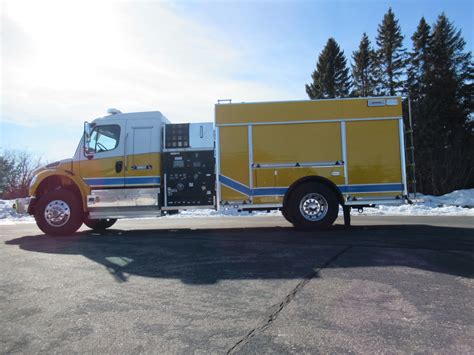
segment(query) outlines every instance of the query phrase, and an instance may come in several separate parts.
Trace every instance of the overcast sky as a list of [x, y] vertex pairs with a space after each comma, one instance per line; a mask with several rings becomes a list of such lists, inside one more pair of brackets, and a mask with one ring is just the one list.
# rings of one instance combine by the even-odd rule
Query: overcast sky
[[329, 37], [334, 36], [349, 58], [358, 45], [362, 33], [366, 31], [374, 43], [377, 26], [390, 5], [399, 19], [407, 44], [422, 15], [432, 24], [443, 10], [461, 32], [472, 52], [474, 6], [471, 0], [429, 1], [198, 1], [165, 2], [157, 1], [42, 1], [1, 0], [1, 65], [0, 148], [27, 149], [50, 160], [71, 157], [82, 132], [83, 122], [105, 115], [107, 109], [113, 107], [125, 112], [159, 110], [173, 122], [213, 121], [214, 104], [218, 99], [231, 98], [235, 101], [265, 101], [307, 99], [304, 86], [310, 79], [317, 56]]

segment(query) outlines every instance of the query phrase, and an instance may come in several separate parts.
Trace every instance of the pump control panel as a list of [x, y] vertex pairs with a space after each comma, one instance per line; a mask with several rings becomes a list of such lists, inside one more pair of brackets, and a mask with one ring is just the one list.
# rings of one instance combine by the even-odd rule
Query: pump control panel
[[215, 175], [214, 150], [204, 150], [202, 151], [181, 151], [167, 152], [163, 154], [163, 164], [165, 183], [164, 187], [165, 189], [164, 203], [165, 207], [194, 206], [210, 206], [214, 205], [215, 197]]

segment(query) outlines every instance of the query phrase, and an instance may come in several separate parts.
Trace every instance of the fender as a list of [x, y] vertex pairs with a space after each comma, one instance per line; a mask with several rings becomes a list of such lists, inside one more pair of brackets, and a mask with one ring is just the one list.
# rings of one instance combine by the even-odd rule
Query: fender
[[90, 193], [90, 187], [78, 176], [68, 171], [51, 169], [47, 169], [42, 171], [41, 171], [33, 178], [29, 188], [29, 196], [33, 197], [37, 195], [36, 193], [38, 188], [44, 180], [52, 176], [56, 176], [59, 177], [65, 181], [72, 181], [76, 186], [79, 190], [81, 194], [84, 212], [87, 208], [87, 197]]
[[316, 175], [310, 175], [312, 176], [307, 176], [299, 179], [292, 183], [288, 189], [284, 197], [283, 202], [283, 206], [285, 206], [292, 191], [298, 186], [303, 183], [310, 182], [318, 182], [327, 185], [335, 193], [338, 200], [341, 205], [344, 206], [344, 199], [342, 194], [340, 190], [336, 184], [330, 180], [324, 177]]

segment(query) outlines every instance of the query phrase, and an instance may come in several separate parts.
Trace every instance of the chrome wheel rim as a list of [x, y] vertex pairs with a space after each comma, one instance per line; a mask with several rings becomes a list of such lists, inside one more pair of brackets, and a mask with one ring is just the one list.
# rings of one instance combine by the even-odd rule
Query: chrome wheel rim
[[49, 202], [45, 209], [44, 214], [45, 219], [50, 226], [56, 227], [60, 227], [64, 225], [69, 221], [71, 213], [70, 208], [66, 202], [61, 200], [54, 200]]
[[299, 207], [301, 215], [307, 220], [314, 222], [315, 221], [319, 221], [323, 219], [327, 215], [328, 209], [328, 203], [324, 196], [317, 193], [311, 193], [306, 195], [301, 199]]

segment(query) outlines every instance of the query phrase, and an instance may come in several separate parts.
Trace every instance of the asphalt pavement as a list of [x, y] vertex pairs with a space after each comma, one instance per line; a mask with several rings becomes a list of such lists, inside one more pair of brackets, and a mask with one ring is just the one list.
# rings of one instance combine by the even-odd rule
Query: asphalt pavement
[[251, 217], [169, 218], [119, 221], [112, 229], [102, 233], [94, 233], [84, 227], [76, 234], [66, 237], [43, 236], [34, 224], [0, 225], [0, 353], [13, 353], [239, 353], [243, 354], [282, 353], [474, 353], [474, 222], [472, 217], [353, 217], [353, 227], [345, 230], [340, 219], [334, 228], [317, 232], [296, 231], [281, 217]]

